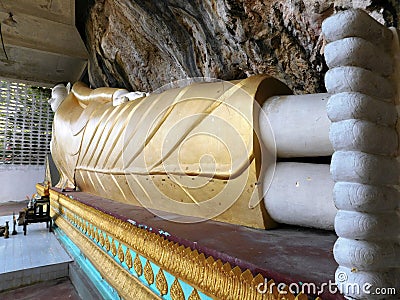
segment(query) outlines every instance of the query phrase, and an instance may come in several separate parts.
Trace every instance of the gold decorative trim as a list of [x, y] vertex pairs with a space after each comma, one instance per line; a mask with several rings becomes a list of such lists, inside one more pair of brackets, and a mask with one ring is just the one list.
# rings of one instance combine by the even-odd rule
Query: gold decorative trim
[[172, 300], [185, 300], [185, 297], [181, 286], [176, 277], [171, 287], [170, 292]]
[[99, 237], [99, 233], [97, 229], [95, 229], [95, 231], [94, 238], [96, 242], [99, 242], [100, 238]]
[[87, 237], [82, 234], [68, 222], [61, 217], [56, 217], [55, 222], [68, 236], [75, 244], [79, 245], [80, 249], [102, 275], [104, 279], [118, 291], [120, 297], [127, 299], [132, 299], [133, 296], [136, 299], [158, 299], [158, 296], [145, 286], [137, 279], [119, 265], [109, 256]]
[[116, 256], [117, 252], [117, 251], [114, 239], [112, 239], [111, 244], [111, 252], [113, 256]]
[[89, 235], [92, 239], [93, 237], [93, 226], [91, 225], [89, 225]]
[[160, 269], [157, 274], [156, 277], [156, 286], [162, 296], [167, 294], [168, 292], [168, 284], [164, 274], [162, 270], [163, 269]]
[[151, 266], [149, 261], [147, 259], [144, 269], [144, 274], [145, 278], [149, 285], [153, 284], [154, 282], [154, 274]]
[[37, 185], [36, 183], [36, 188], [37, 194], [41, 196], [42, 197], [49, 196], [49, 189], [48, 185], [47, 188], [42, 184], [38, 183]]
[[133, 265], [134, 265], [134, 269], [138, 276], [141, 276], [143, 273], [142, 265], [140, 259], [138, 255], [135, 256], [137, 257], [135, 257]]
[[110, 251], [111, 247], [108, 236], [106, 234], [105, 239], [105, 249], [108, 251]]
[[[62, 212], [64, 208], [86, 221], [88, 220], [98, 229], [106, 233], [105, 248], [110, 251], [109, 238], [112, 239], [113, 256], [117, 254], [116, 247], [114, 241], [123, 244], [137, 253], [133, 262], [134, 270], [140, 277], [143, 273], [143, 268], [139, 256], [140, 255], [176, 277], [188, 283], [197, 290], [215, 299], [242, 299], [267, 300], [282, 299], [282, 295], [274, 293], [259, 293], [256, 288], [259, 283], [264, 283], [265, 278], [259, 274], [255, 276], [248, 270], [242, 271], [239, 267], [224, 263], [220, 260], [216, 260], [212, 257], [207, 257], [202, 253], [171, 241], [160, 235], [146, 230], [102, 212], [55, 191], [50, 189], [51, 204]], [[294, 295], [290, 293], [283, 295], [289, 299], [303, 300], [308, 298], [305, 294]]]
[[117, 249], [118, 258], [121, 263], [124, 262], [125, 258], [124, 251], [123, 251], [121, 243], [119, 243], [118, 250]]
[[128, 248], [126, 252], [125, 258], [125, 262], [127, 265], [129, 269], [131, 269], [133, 265], [133, 263], [130, 249]]
[[102, 247], [106, 246], [105, 245], [104, 235], [101, 231], [99, 236], [100, 238], [99, 242]]
[[201, 299], [196, 289], [194, 289], [188, 298], [188, 300], [201, 300]]

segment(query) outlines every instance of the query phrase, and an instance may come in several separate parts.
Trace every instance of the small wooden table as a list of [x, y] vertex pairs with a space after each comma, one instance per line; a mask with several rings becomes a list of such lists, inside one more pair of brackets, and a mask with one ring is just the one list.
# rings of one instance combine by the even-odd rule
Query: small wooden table
[[35, 223], [46, 222], [46, 227], [49, 228], [49, 232], [52, 232], [52, 220], [50, 216], [50, 201], [49, 197], [42, 197], [42, 199], [36, 201], [33, 206], [32, 208], [28, 208], [26, 209], [24, 219], [22, 223], [23, 223], [23, 227], [24, 235], [26, 235], [26, 228], [28, 224]]

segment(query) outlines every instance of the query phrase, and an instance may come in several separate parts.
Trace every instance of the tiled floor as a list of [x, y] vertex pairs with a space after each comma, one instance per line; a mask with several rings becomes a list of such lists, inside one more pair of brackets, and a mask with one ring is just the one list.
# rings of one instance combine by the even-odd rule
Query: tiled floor
[[46, 223], [29, 224], [27, 228], [27, 235], [23, 236], [22, 226], [17, 226], [18, 235], [11, 235], [13, 229], [12, 222], [12, 216], [0, 216], [0, 224], [4, 225], [5, 221], [9, 221], [10, 229], [10, 234], [9, 238], [0, 237], [0, 291], [44, 280], [49, 280], [68, 276], [68, 265], [72, 260], [71, 258], [62, 247], [56, 238], [53, 233], [49, 233]]

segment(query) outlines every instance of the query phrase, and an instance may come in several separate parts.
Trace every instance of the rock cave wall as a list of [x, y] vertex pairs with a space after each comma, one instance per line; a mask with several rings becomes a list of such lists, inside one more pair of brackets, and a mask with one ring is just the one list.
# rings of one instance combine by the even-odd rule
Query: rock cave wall
[[117, 1], [105, 0], [88, 0], [76, 5], [80, 13], [77, 17], [78, 27], [90, 54], [88, 73], [90, 83], [93, 88], [103, 86], [118, 87], [149, 92], [153, 91], [171, 82], [190, 77], [208, 77], [228, 80], [244, 78], [250, 75], [267, 73], [283, 81], [296, 93], [312, 93], [325, 91], [323, 78], [327, 69], [323, 56], [323, 38], [321, 34], [321, 22], [337, 11], [351, 7], [363, 8], [379, 21], [388, 26], [398, 26], [400, 7], [398, 0], [375, 1], [368, 0], [350, 1], [346, 0], [328, 1], [291, 0], [287, 1], [265, 0], [198, 0], [190, 1], [168, 0], [163, 1], [121, 0]]

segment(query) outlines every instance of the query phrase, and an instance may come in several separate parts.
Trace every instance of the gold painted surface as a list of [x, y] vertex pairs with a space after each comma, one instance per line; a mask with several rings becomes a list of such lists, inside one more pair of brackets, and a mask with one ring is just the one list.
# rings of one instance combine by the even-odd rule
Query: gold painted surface
[[99, 234], [97, 229], [95, 229], [94, 238], [96, 242], [99, 242], [100, 238], [99, 239]]
[[117, 251], [114, 239], [112, 239], [111, 244], [111, 252], [113, 256], [116, 256], [117, 252]]
[[163, 269], [160, 269], [157, 274], [156, 277], [156, 286], [159, 291], [161, 295], [166, 295], [168, 292], [168, 284], [164, 274], [162, 270]]
[[105, 243], [105, 247], [107, 251], [110, 251], [111, 247], [108, 236], [106, 234]]
[[125, 257], [122, 247], [121, 242], [118, 247], [117, 254], [118, 254], [118, 258], [121, 263], [124, 262], [125, 258]]
[[148, 260], [147, 260], [145, 265], [144, 268], [144, 274], [145, 278], [149, 285], [153, 284], [154, 282], [154, 274], [151, 266]]
[[[265, 282], [265, 278], [260, 274], [253, 276], [249, 270], [242, 271], [239, 267], [224, 263], [211, 257], [206, 258], [204, 254], [170, 241], [159, 235], [137, 227], [130, 223], [122, 221], [54, 191], [50, 189], [50, 194], [52, 209], [52, 216], [55, 217], [55, 210], [59, 211], [64, 208], [86, 221], [90, 220], [95, 227], [107, 234], [106, 244], [109, 236], [151, 261], [162, 269], [193, 286], [196, 290], [204, 293], [215, 299], [237, 299], [272, 300], [285, 299], [307, 300], [307, 295], [301, 294], [296, 297], [292, 294], [280, 295], [275, 288], [272, 293], [261, 294], [256, 290], [257, 285]], [[143, 267], [137, 254], [133, 262], [133, 266], [139, 277], [143, 274]], [[81, 249], [86, 247], [82, 239], [87, 239], [83, 234], [81, 238], [72, 239]], [[61, 227], [68, 236], [75, 231], [74, 235], [80, 235], [77, 231], [69, 230], [68, 226]], [[180, 296], [179, 287], [175, 283], [174, 292], [177, 300]], [[104, 277], [110, 276], [111, 272], [103, 274], [104, 268], [98, 269]], [[90, 259], [98, 259], [89, 253], [84, 254]], [[55, 219], [65, 221], [60, 216]], [[102, 260], [97, 260], [97, 264], [102, 264]], [[156, 283], [163, 280], [156, 278]], [[268, 286], [275, 281], [270, 280]], [[157, 289], [162, 286], [159, 282]]]
[[126, 252], [125, 258], [125, 262], [127, 265], [129, 269], [131, 269], [133, 265], [133, 263], [130, 249], [128, 248]]
[[61, 174], [61, 180], [58, 186], [73, 186], [75, 180], [80, 190], [121, 202], [138, 205], [187, 216], [212, 217], [221, 221], [259, 228], [273, 227], [274, 223], [267, 214], [262, 202], [256, 206], [250, 205], [261, 199], [260, 171], [261, 153], [253, 128], [258, 119], [254, 103], [262, 104], [271, 95], [291, 93], [288, 88], [275, 79], [260, 75], [230, 83], [221, 82], [194, 84], [188, 87], [170, 90], [113, 107], [110, 101], [117, 90], [104, 88], [92, 90], [77, 82], [71, 92], [61, 104], [54, 117], [52, 148], [53, 158]]
[[[82, 234], [70, 224], [61, 217], [56, 217], [55, 222], [68, 236], [75, 244], [79, 245], [80, 249], [102, 275], [103, 278], [117, 290], [120, 296], [124, 299], [141, 299], [145, 300], [158, 299], [160, 298], [149, 289], [140, 283], [139, 280], [130, 274], [120, 266], [94, 243]], [[53, 215], [56, 214], [52, 207]]]
[[99, 241], [100, 245], [104, 247], [105, 246], [105, 242], [103, 233], [101, 231], [100, 233], [100, 237]]
[[185, 297], [181, 286], [177, 279], [175, 279], [171, 287], [170, 293], [171, 295], [172, 300], [185, 300]]
[[188, 300], [201, 300], [201, 299], [196, 289], [194, 289], [191, 293], [189, 297], [188, 296]]
[[41, 196], [41, 197], [48, 196], [49, 196], [49, 187], [38, 183], [37, 185], [36, 183], [36, 188], [37, 194]]
[[86, 107], [93, 102], [102, 103], [106, 103], [111, 102], [114, 94], [119, 91], [124, 91], [123, 89], [113, 88], [99, 88], [95, 90], [88, 88], [85, 84], [81, 82], [77, 82], [77, 83], [73, 85], [72, 90], [73, 93], [79, 102], [80, 106]]
[[142, 265], [140, 259], [138, 255], [136, 255], [133, 263], [134, 269], [138, 276], [141, 276], [143, 273]]

